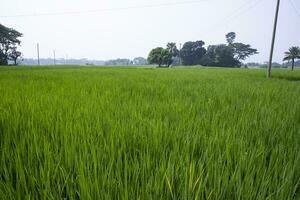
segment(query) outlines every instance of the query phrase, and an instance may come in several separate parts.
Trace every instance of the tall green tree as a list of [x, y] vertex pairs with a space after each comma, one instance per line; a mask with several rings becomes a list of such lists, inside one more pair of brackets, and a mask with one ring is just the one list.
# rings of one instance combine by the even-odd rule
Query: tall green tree
[[246, 59], [252, 55], [258, 54], [258, 50], [251, 47], [251, 45], [247, 44], [240, 43], [238, 42], [234, 42], [236, 38], [236, 34], [235, 32], [231, 32], [225, 35], [228, 46], [232, 48], [235, 59], [239, 61], [240, 62], [244, 61]]
[[12, 28], [9, 28], [1, 24], [0, 25], [0, 65], [7, 65], [10, 58], [10, 56], [16, 48], [16, 47], [20, 45], [21, 41], [20, 42], [19, 38], [22, 37], [22, 33], [19, 32]]
[[9, 53], [9, 59], [13, 61], [14, 65], [18, 65], [18, 59], [21, 58], [22, 54], [20, 51], [18, 51], [16, 46], [15, 46], [13, 47], [12, 47]]
[[179, 50], [177, 48], [176, 43], [171, 43], [173, 42], [167, 44], [167, 46], [166, 51], [167, 49], [172, 56], [173, 57], [177, 57], [179, 54]]
[[149, 54], [148, 59], [147, 59], [149, 64], [156, 64], [160, 67], [164, 65], [168, 67], [172, 64], [172, 57], [171, 53], [167, 50], [161, 47], [157, 47], [157, 48], [151, 50], [151, 52]]
[[202, 59], [206, 52], [206, 50], [203, 46], [206, 44], [202, 41], [197, 41], [193, 42], [185, 42], [180, 52], [180, 55], [182, 60], [182, 64], [185, 65], [201, 65], [202, 63]]
[[290, 62], [291, 60], [292, 62], [292, 70], [294, 70], [295, 61], [296, 59], [300, 59], [300, 48], [295, 46], [290, 48], [289, 49], [286, 53], [285, 51], [285, 56], [283, 60], [286, 61]]
[[168, 42], [166, 49], [172, 56], [172, 65], [176, 65], [180, 64], [179, 51], [177, 48], [176, 43], [170, 42], [169, 44]]

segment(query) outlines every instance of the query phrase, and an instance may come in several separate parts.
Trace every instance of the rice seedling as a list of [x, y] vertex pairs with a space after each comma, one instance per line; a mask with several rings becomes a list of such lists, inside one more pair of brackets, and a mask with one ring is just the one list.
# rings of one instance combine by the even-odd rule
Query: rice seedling
[[260, 70], [222, 69], [161, 69], [127, 68], [41, 67], [1, 67], [0, 72], [0, 199], [284, 199], [300, 199], [300, 71], [291, 72], [280, 70], [274, 71], [274, 79], [265, 79], [265, 72]]

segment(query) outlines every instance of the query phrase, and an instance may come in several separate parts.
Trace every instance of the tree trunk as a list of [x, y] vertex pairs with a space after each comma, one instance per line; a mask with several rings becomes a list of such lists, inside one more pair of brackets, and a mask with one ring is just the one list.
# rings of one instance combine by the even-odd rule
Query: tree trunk
[[292, 72], [294, 69], [294, 57], [292, 60]]

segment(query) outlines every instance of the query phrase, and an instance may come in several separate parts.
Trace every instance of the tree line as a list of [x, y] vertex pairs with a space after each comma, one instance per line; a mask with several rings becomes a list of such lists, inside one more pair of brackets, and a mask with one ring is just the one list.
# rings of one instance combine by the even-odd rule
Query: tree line
[[[226, 35], [226, 44], [210, 45], [206, 48], [204, 47], [205, 43], [201, 40], [197, 41], [190, 41], [185, 43], [181, 49], [177, 49], [176, 43], [168, 43], [166, 48], [159, 47], [152, 49], [148, 56], [147, 60], [141, 57], [138, 57], [133, 60], [125, 59], [110, 60], [105, 62], [106, 65], [114, 65], [118, 64], [133, 65], [141, 65], [150, 64], [156, 64], [160, 67], [164, 66], [168, 67], [172, 65], [184, 65], [186, 66], [195, 65], [223, 67], [240, 67], [243, 61], [249, 57], [258, 53], [257, 49], [251, 47], [251, 45], [239, 42], [235, 42], [236, 38], [236, 32], [231, 32]], [[13, 29], [0, 24], [0, 65], [7, 65], [12, 62], [16, 65], [18, 60], [23, 54], [17, 49], [20, 46], [21, 42], [19, 38], [23, 36], [23, 34]], [[292, 47], [286, 52], [283, 60], [288, 62], [288, 65], [291, 61], [292, 70], [293, 70], [297, 59], [300, 59], [300, 48], [296, 46]]]
[[236, 33], [231, 32], [226, 35], [227, 44], [212, 45], [208, 45], [207, 50], [204, 46], [205, 42], [201, 40], [197, 41], [191, 41], [184, 43], [183, 47], [179, 51], [175, 43], [168, 43], [166, 48], [158, 47], [150, 51], [148, 58], [148, 62], [151, 64], [157, 64], [159, 67], [164, 66], [168, 67], [171, 65], [181, 64], [187, 66], [196, 65], [209, 66], [232, 67], [240, 67], [243, 61], [250, 56], [258, 53], [257, 49], [251, 48], [251, 45], [238, 42], [235, 42], [236, 37]]

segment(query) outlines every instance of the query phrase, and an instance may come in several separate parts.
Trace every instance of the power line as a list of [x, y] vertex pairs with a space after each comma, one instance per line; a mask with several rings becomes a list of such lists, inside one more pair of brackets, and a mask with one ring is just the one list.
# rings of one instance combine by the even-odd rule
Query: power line
[[297, 10], [295, 5], [292, 0], [289, 0], [289, 1], [297, 16], [300, 18], [300, 12]]
[[[265, 0], [256, 0], [258, 1], [254, 2], [254, 4], [248, 5], [250, 6], [244, 9], [245, 10], [240, 9], [239, 12], [233, 14], [236, 14], [232, 16], [234, 17], [232, 18], [237, 18], [245, 14], [256, 7], [257, 6]], [[253, 3], [253, 1], [250, 2]]]
[[257, 0], [253, 5], [253, 0], [249, 0], [236, 9], [232, 11], [232, 12], [209, 28], [207, 33], [208, 33], [213, 30], [213, 29], [222, 25], [226, 24], [226, 22], [231, 21], [229, 20], [235, 19], [240, 16], [243, 15], [248, 12], [252, 9], [256, 7], [256, 6], [264, 1], [265, 0]]
[[117, 11], [135, 9], [152, 8], [161, 7], [165, 7], [179, 5], [195, 4], [206, 1], [210, 1], [208, 0], [195, 0], [191, 1], [184, 1], [165, 3], [156, 4], [140, 5], [133, 6], [114, 8], [107, 8], [91, 10], [72, 11], [58, 12], [41, 13], [33, 14], [29, 14], [9, 15], [4, 15], [0, 16], [2, 18], [12, 18], [29, 17], [48, 16], [66, 15], [85, 14], [92, 13], [96, 13], [112, 11]]
[[213, 25], [212, 27], [215, 27], [223, 22], [228, 20], [229, 19], [235, 14], [245, 7], [250, 3], [253, 1], [251, 0], [249, 0], [247, 1], [239, 7], [238, 8], [234, 10], [222, 19]]

